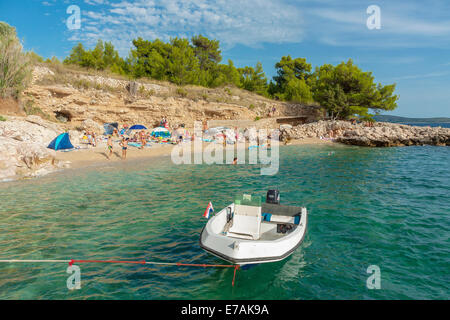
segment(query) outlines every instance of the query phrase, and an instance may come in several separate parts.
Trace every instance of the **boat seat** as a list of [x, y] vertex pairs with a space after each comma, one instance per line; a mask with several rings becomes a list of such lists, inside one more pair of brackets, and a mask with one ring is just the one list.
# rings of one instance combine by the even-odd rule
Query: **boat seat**
[[261, 207], [254, 206], [240, 205], [235, 205], [233, 221], [232, 225], [227, 233], [228, 236], [245, 239], [250, 239], [255, 240], [259, 239], [260, 235], [261, 221]]

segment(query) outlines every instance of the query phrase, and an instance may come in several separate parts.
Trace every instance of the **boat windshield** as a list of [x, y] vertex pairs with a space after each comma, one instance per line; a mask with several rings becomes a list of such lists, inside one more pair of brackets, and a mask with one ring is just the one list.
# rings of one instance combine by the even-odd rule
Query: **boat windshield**
[[252, 206], [261, 207], [261, 197], [259, 196], [254, 196], [246, 194], [244, 194], [242, 195], [236, 196], [234, 202], [237, 205], [243, 205]]

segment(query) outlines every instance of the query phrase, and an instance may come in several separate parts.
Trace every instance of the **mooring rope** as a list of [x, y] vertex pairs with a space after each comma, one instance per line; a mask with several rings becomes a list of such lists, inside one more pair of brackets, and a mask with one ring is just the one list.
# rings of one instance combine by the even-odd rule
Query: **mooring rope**
[[12, 259], [8, 260], [0, 260], [0, 263], [70, 263], [71, 260], [23, 260]]
[[209, 264], [195, 264], [191, 263], [171, 262], [160, 262], [140, 260], [136, 261], [124, 260], [80, 260], [76, 259], [64, 260], [33, 260], [29, 259], [25, 260], [13, 259], [9, 259], [7, 260], [0, 260], [0, 263], [68, 263], [70, 267], [75, 263], [100, 263], [123, 264], [130, 264], [153, 265], [178, 266], [189, 267], [205, 267], [228, 268], [234, 268], [233, 280], [232, 281], [232, 286], [234, 286], [236, 274], [236, 272], [239, 268], [239, 265], [231, 265]]

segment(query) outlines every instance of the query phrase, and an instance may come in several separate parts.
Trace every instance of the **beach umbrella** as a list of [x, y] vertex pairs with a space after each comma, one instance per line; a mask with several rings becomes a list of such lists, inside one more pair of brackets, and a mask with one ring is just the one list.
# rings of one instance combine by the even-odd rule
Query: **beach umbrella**
[[171, 136], [171, 134], [169, 130], [163, 127], [158, 127], [153, 129], [151, 135], [155, 137], [160, 137], [167, 138]]
[[130, 130], [146, 130], [147, 128], [145, 126], [141, 125], [137, 124], [139, 125], [133, 125], [133, 126], [128, 129]]

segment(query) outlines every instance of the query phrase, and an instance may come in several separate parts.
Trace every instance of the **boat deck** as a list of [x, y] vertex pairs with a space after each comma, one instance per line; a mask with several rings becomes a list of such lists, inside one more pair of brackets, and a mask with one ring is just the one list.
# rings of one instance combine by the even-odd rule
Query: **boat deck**
[[[258, 240], [259, 241], [271, 241], [279, 239], [287, 235], [296, 229], [296, 225], [290, 230], [285, 233], [277, 233], [277, 225], [276, 223], [266, 222], [261, 222], [261, 227], [260, 236]], [[232, 238], [236, 238], [234, 237], [228, 234], [228, 237]], [[235, 237], [239, 240], [241, 238]]]
[[267, 241], [280, 239], [281, 238], [287, 235], [296, 229], [296, 225], [289, 231], [285, 233], [277, 233], [277, 225], [276, 223], [266, 222], [262, 222], [261, 225], [261, 231], [259, 240], [263, 240], [261, 241], [267, 240]]
[[295, 216], [300, 214], [302, 210], [302, 207], [290, 206], [282, 205], [278, 204], [262, 203], [262, 213], [269, 213], [273, 215], [290, 216]]

